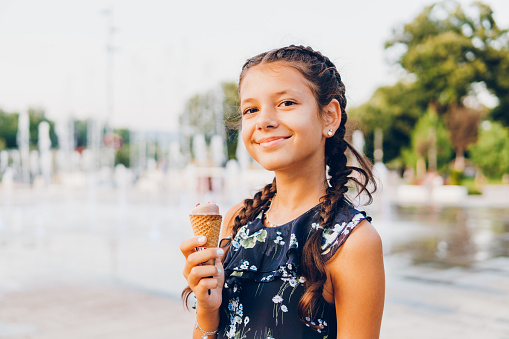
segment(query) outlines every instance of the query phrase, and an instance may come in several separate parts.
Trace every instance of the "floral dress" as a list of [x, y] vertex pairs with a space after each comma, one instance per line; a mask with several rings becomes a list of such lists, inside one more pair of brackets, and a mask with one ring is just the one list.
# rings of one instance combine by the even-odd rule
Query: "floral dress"
[[[240, 228], [232, 243], [224, 263], [225, 271], [225, 282], [223, 290], [223, 302], [221, 306], [218, 338], [252, 339], [283, 338], [329, 339], [336, 338], [336, 316], [334, 304], [329, 304], [321, 297], [319, 310], [310, 321], [320, 327], [316, 331], [299, 320], [297, 308], [299, 300], [305, 289], [304, 284], [305, 280], [300, 271], [301, 254], [303, 246], [312, 233], [319, 227], [319, 204], [292, 221], [277, 227], [266, 227], [263, 222], [263, 214], [268, 206], [266, 206], [256, 218]], [[365, 213], [357, 210], [346, 202], [338, 212], [332, 227], [324, 230], [322, 241], [322, 255], [327, 262], [347, 238], [352, 230], [364, 219], [371, 220]]]

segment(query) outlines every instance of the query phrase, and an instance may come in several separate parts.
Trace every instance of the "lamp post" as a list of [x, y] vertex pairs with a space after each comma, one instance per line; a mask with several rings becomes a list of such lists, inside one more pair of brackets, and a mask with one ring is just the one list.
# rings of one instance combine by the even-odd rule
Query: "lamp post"
[[113, 9], [110, 8], [102, 11], [102, 15], [106, 16], [107, 20], [107, 41], [106, 50], [107, 54], [106, 75], [106, 115], [105, 130], [103, 142], [106, 155], [105, 160], [107, 167], [113, 169], [115, 152], [114, 145], [113, 127], [114, 107], [114, 59], [113, 57], [116, 50], [114, 46], [114, 35], [116, 31], [116, 28], [113, 23]]

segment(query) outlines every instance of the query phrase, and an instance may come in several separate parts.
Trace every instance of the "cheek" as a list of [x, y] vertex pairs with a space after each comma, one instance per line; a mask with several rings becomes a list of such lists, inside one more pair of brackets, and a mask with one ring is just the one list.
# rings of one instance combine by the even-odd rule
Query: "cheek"
[[242, 121], [241, 129], [240, 131], [242, 140], [247, 148], [250, 143], [252, 132], [252, 128], [249, 123], [247, 123], [244, 121]]

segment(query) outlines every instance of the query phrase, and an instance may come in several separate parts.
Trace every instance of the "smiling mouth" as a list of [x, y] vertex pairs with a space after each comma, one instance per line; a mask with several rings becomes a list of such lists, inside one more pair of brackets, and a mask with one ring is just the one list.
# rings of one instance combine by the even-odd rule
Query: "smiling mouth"
[[289, 139], [292, 136], [287, 136], [289, 137], [275, 137], [262, 139], [258, 142], [257, 142], [261, 147], [266, 149], [271, 148], [279, 144], [285, 140]]

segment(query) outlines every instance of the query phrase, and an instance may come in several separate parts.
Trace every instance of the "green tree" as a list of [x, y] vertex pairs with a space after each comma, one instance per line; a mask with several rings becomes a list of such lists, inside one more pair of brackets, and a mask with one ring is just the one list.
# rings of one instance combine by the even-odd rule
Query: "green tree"
[[115, 154], [115, 165], [122, 164], [126, 167], [130, 167], [130, 131], [127, 129], [114, 129], [114, 138], [117, 148]]
[[[212, 90], [202, 94], [197, 94], [190, 98], [187, 102], [183, 113], [180, 117], [180, 124], [186, 127], [193, 134], [200, 133], [205, 135], [208, 142], [214, 134], [221, 134], [219, 129], [222, 129], [223, 114], [222, 109], [222, 105], [220, 97], [221, 94], [216, 90]], [[218, 120], [222, 123], [218, 127]]]
[[[479, 82], [485, 82], [488, 89], [495, 93], [505, 94], [509, 88], [507, 77], [500, 74], [504, 69], [507, 75], [508, 66], [509, 48], [507, 29], [500, 29], [493, 18], [493, 12], [489, 6], [477, 1], [473, 6], [474, 10], [467, 14], [457, 2], [452, 0], [447, 0], [427, 7], [411, 22], [395, 30], [393, 38], [386, 43], [386, 49], [395, 47], [404, 49], [397, 62], [415, 81], [423, 96], [430, 102], [434, 104], [439, 114], [445, 113], [451, 104], [463, 105], [462, 99], [468, 95], [472, 84]], [[505, 95], [501, 95], [499, 99], [503, 99]]]
[[50, 126], [49, 135], [53, 149], [58, 147], [58, 139], [55, 130], [55, 123], [47, 118], [46, 118], [44, 110], [37, 108], [28, 108], [29, 122], [29, 136], [30, 134], [29, 140], [31, 147], [37, 147], [39, 138], [38, 134], [39, 132], [39, 124], [43, 121], [48, 122]]
[[235, 156], [238, 134], [236, 126], [239, 121], [239, 108], [238, 87], [236, 83], [230, 82], [223, 82], [218, 89], [209, 91], [202, 94], [196, 94], [187, 101], [184, 111], [179, 118], [181, 129], [185, 136], [184, 147], [191, 147], [191, 136], [197, 133], [203, 134], [208, 142], [213, 135], [225, 135], [226, 139], [228, 159], [233, 159]]
[[221, 84], [224, 96], [223, 105], [224, 118], [226, 129], [227, 155], [228, 160], [232, 159], [236, 159], [236, 151], [238, 142], [240, 117], [239, 106], [238, 85], [234, 82], [225, 82]]
[[87, 140], [88, 128], [89, 120], [75, 120], [74, 123], [74, 132], [75, 144], [77, 148], [86, 148], [87, 146]]
[[[404, 150], [403, 155], [404, 161], [407, 166], [414, 168], [420, 167], [416, 164], [420, 161], [427, 167], [442, 173], [446, 171], [453, 155], [453, 148], [450, 141], [447, 130], [443, 121], [437, 114], [429, 109], [417, 122], [411, 136], [411, 147]], [[420, 177], [425, 173], [419, 173]]]
[[17, 139], [18, 119], [19, 115], [16, 113], [9, 113], [4, 111], [0, 109], [0, 140], [2, 140], [1, 144], [3, 145], [0, 150], [5, 149], [12, 149], [17, 147]]
[[353, 120], [357, 122], [353, 128], [359, 128], [364, 132], [366, 139], [366, 155], [371, 158], [373, 153], [373, 144], [374, 132], [376, 128], [381, 128], [383, 133], [383, 141], [384, 161], [389, 162], [399, 158], [401, 153], [401, 149], [410, 147], [410, 142], [411, 134], [416, 122], [419, 118], [426, 110], [427, 102], [423, 100], [418, 92], [412, 83], [401, 81], [392, 86], [388, 86], [377, 89], [370, 99], [364, 104], [349, 110], [349, 114]]
[[[58, 139], [55, 130], [55, 123], [47, 118], [46, 118], [44, 110], [36, 108], [29, 108], [28, 112], [29, 120], [29, 143], [32, 148], [38, 148], [38, 130], [40, 122], [45, 121], [49, 122], [50, 128], [49, 134], [53, 149], [54, 148], [58, 147]], [[4, 148], [9, 149], [17, 148], [17, 137], [18, 127], [19, 113], [10, 113], [0, 110], [0, 140], [3, 140], [2, 144]]]
[[479, 136], [477, 143], [469, 147], [470, 158], [474, 165], [480, 169], [484, 175], [491, 178], [498, 179], [504, 174], [509, 173], [509, 132], [508, 128], [497, 122], [491, 122], [487, 121], [482, 124], [486, 127], [480, 129]]
[[114, 134], [118, 135], [120, 137], [122, 144], [129, 144], [130, 142], [130, 130], [128, 129], [123, 128], [121, 129], [116, 129], [114, 130]]
[[[465, 99], [472, 94], [472, 87], [478, 83], [484, 83], [489, 91], [498, 96], [500, 104], [494, 111], [497, 118], [504, 122], [509, 122], [509, 118], [500, 112], [507, 112], [509, 100], [509, 81], [506, 75], [509, 68], [509, 43], [507, 29], [500, 29], [493, 18], [493, 12], [489, 6], [479, 2], [473, 5], [474, 10], [467, 13], [456, 1], [447, 0], [428, 7], [411, 22], [397, 29], [392, 39], [386, 43], [386, 48], [397, 47], [404, 49], [397, 62], [406, 72], [422, 96], [439, 115], [449, 115], [463, 113], [463, 117], [446, 118], [451, 137], [456, 135], [452, 129], [459, 127], [449, 121], [471, 121], [474, 116], [465, 106]], [[470, 131], [471, 135], [461, 134], [465, 140], [452, 140], [458, 159], [462, 159], [466, 146], [476, 140], [476, 129], [468, 128], [477, 124], [465, 124], [462, 131]]]
[[119, 164], [123, 164], [126, 168], [130, 167], [130, 144], [123, 144], [115, 153], [115, 165]]
[[456, 153], [454, 168], [457, 171], [462, 172], [464, 167], [464, 155], [469, 145], [474, 144], [477, 140], [477, 135], [479, 123], [483, 115], [482, 111], [463, 106], [451, 105], [445, 117], [450, 140]]

